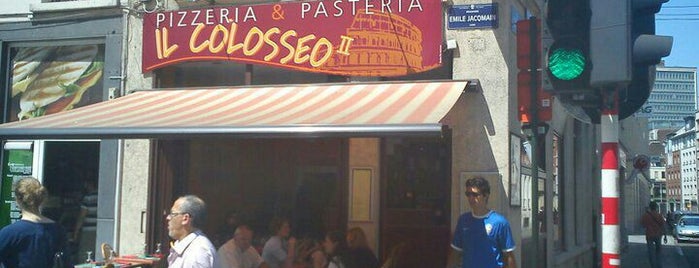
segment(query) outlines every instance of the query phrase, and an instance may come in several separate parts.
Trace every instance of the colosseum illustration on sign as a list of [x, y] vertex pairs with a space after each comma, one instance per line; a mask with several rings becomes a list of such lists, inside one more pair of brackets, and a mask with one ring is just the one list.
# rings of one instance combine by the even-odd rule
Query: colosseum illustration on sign
[[439, 65], [429, 66], [423, 66], [423, 48], [422, 44], [423, 38], [421, 30], [408, 20], [396, 14], [377, 12], [368, 15], [362, 10], [356, 14], [346, 35], [354, 39], [349, 50], [349, 56], [334, 52], [333, 56], [325, 65], [319, 68], [324, 70], [357, 76], [398, 76], [421, 72], [437, 67]]

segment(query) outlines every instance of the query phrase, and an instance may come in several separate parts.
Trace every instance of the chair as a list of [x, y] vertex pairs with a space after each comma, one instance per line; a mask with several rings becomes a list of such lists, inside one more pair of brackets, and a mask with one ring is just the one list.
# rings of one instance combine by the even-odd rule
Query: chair
[[104, 260], [106, 261], [104, 262], [110, 263], [114, 258], [118, 257], [118, 255], [114, 250], [111, 245], [110, 245], [107, 243], [102, 243], [100, 249], [101, 247], [101, 252]]

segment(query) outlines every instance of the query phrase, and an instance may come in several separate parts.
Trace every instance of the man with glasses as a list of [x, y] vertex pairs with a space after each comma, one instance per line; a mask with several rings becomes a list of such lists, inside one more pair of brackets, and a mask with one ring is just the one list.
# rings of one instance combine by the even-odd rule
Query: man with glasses
[[216, 255], [216, 250], [211, 242], [199, 228], [204, 224], [206, 216], [206, 206], [203, 200], [196, 196], [192, 195], [187, 195], [177, 199], [174, 203], [170, 211], [166, 218], [168, 222], [168, 235], [176, 241], [171, 245], [170, 253], [168, 257], [168, 267], [183, 268], [212, 268]]
[[[465, 192], [471, 211], [461, 215], [458, 220], [451, 246], [456, 252], [451, 256], [457, 256], [460, 252], [462, 261], [461, 267], [496, 268], [504, 267], [509, 268], [516, 268], [516, 261], [514, 255], [515, 245], [510, 226], [506, 218], [497, 212], [488, 209], [487, 203], [490, 192], [490, 187], [488, 181], [481, 177], [474, 177], [465, 182]], [[454, 267], [455, 257], [452, 257], [448, 267]]]

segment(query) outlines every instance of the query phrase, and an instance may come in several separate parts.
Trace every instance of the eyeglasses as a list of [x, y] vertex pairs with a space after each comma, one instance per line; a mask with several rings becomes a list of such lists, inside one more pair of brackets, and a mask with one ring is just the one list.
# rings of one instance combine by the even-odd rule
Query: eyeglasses
[[466, 197], [478, 197], [483, 195], [481, 193], [466, 191], [465, 193]]
[[165, 210], [164, 212], [164, 216], [167, 218], [173, 218], [179, 215], [189, 214], [190, 213], [184, 212], [173, 212], [167, 213]]

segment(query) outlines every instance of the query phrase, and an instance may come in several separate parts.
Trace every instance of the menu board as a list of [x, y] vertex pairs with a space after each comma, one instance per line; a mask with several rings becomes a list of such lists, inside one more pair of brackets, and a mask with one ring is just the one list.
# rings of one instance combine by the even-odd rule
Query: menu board
[[0, 192], [2, 199], [2, 208], [0, 211], [0, 228], [10, 224], [20, 219], [21, 215], [20, 210], [15, 201], [14, 192], [12, 192], [12, 186], [15, 181], [26, 176], [31, 176], [32, 170], [33, 150], [6, 150], [3, 160], [2, 179]]

